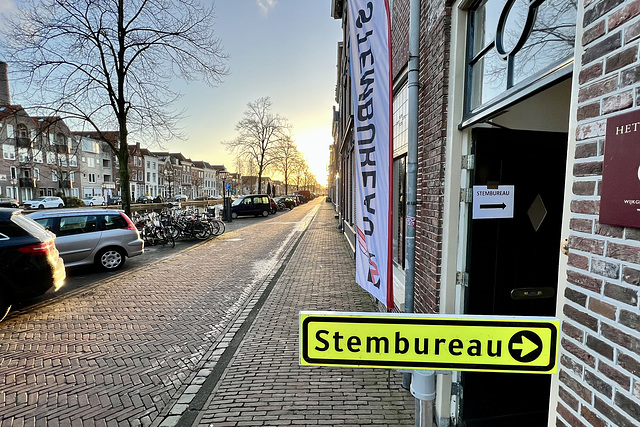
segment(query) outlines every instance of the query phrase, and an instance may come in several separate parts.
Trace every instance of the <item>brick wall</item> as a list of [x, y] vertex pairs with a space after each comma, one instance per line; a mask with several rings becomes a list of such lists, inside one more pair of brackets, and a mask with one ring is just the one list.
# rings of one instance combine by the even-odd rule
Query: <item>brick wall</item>
[[562, 329], [557, 416], [556, 426], [640, 426], [640, 315], [638, 294], [640, 290], [640, 230], [599, 224], [598, 219], [600, 190], [607, 118], [617, 114], [639, 108], [640, 68], [638, 53], [640, 38], [640, 1], [604, 0], [599, 1], [585, 0], [583, 36], [578, 42], [584, 46], [584, 54], [575, 61], [580, 70], [578, 82], [578, 95], [575, 161], [573, 172], [573, 192], [570, 207], [571, 212], [567, 284], [565, 292], [566, 301], [562, 309], [564, 317]]
[[418, 137], [418, 197], [416, 236], [415, 312], [434, 313], [439, 312], [439, 300], [442, 248], [442, 219], [443, 212], [447, 102], [451, 15], [449, 2], [445, 0], [421, 1], [420, 68], [420, 75]]

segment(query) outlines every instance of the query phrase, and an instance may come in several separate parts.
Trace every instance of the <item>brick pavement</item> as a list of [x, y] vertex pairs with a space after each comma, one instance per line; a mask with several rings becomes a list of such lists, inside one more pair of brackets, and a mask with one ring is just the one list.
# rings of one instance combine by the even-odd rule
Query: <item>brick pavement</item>
[[[332, 425], [413, 425], [414, 401], [408, 392], [399, 387], [399, 375], [393, 371], [389, 389], [386, 370], [298, 367], [298, 311], [305, 310], [376, 311], [370, 297], [354, 283], [354, 265], [342, 235], [337, 230], [332, 205], [314, 201], [285, 215], [252, 225], [146, 266], [118, 274], [94, 286], [79, 289], [57, 299], [13, 312], [0, 326], [0, 426], [119, 426]], [[302, 232], [299, 221], [314, 206], [320, 209], [306, 232]], [[287, 259], [287, 241], [300, 243]]]
[[394, 371], [379, 369], [360, 369], [299, 366], [298, 315], [301, 310], [359, 311], [376, 311], [376, 307], [368, 294], [355, 284], [354, 277], [355, 266], [343, 237], [336, 228], [337, 224], [331, 204], [322, 202], [317, 215], [310, 225], [273, 287], [249, 329], [239, 345], [193, 424], [199, 426], [299, 426], [320, 425], [343, 426], [414, 426], [414, 400], [410, 393], [400, 387], [401, 375]]

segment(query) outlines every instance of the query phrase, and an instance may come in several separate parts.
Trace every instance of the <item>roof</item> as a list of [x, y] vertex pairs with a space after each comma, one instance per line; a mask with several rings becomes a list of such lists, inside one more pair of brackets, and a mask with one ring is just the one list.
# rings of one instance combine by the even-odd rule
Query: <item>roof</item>
[[98, 140], [105, 140], [110, 142], [115, 145], [118, 140], [119, 142], [119, 131], [104, 131], [100, 133], [96, 131], [74, 131], [73, 134], [77, 136], [90, 138]]
[[5, 106], [0, 106], [0, 122], [8, 117], [18, 114], [21, 114], [27, 116], [27, 114], [23, 107], [20, 105], [3, 105]]

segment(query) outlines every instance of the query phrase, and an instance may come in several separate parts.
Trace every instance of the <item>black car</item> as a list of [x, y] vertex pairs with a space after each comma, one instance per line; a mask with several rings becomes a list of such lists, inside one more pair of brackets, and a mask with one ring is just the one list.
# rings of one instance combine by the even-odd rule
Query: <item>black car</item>
[[272, 209], [269, 196], [265, 194], [257, 194], [253, 195], [249, 195], [241, 196], [234, 200], [231, 207], [232, 209], [232, 218], [234, 219], [243, 215], [251, 215], [267, 217]]
[[107, 204], [110, 205], [118, 205], [122, 204], [122, 198], [119, 196], [108, 197]]
[[1, 198], [0, 199], [0, 207], [17, 208], [19, 207], [19, 203], [18, 200], [11, 198], [7, 198], [3, 197]]
[[0, 320], [4, 318], [13, 304], [51, 292], [58, 290], [63, 284], [66, 277], [64, 263], [54, 243], [55, 235], [47, 230], [30, 218], [22, 214], [22, 210], [7, 208], [0, 208]]
[[137, 198], [136, 203], [146, 204], [147, 203], [153, 203], [153, 198], [149, 196], [141, 196]]
[[277, 197], [274, 199], [278, 204], [278, 205], [291, 210], [292, 209], [296, 206], [296, 202], [292, 197], [282, 196], [281, 197]]

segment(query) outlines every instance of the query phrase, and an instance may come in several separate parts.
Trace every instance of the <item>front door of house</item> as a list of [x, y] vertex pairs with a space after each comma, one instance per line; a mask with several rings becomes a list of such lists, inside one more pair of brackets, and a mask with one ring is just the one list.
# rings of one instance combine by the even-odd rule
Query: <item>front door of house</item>
[[[466, 314], [480, 315], [555, 316], [567, 144], [567, 134], [497, 129], [475, 129], [472, 135], [475, 160], [472, 182], [474, 189], [473, 214], [469, 225]], [[461, 417], [463, 426], [522, 427], [535, 427], [546, 426], [550, 391], [550, 375], [497, 373], [463, 373], [462, 378], [462, 398]]]

